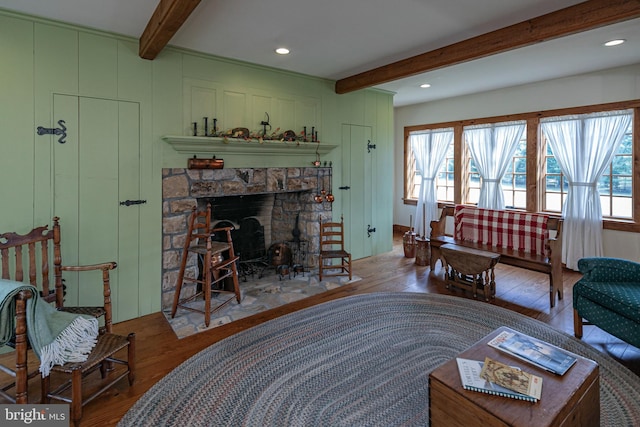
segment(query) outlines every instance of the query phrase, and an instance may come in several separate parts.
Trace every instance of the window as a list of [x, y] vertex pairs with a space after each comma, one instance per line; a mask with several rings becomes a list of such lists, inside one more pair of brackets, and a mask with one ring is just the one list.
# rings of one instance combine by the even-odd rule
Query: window
[[[453, 141], [449, 146], [446, 156], [436, 178], [436, 191], [438, 201], [444, 202], [453, 203], [454, 199], [454, 146]], [[405, 199], [418, 201], [422, 180], [420, 172], [417, 169], [415, 156], [408, 142], [407, 141], [406, 151], [407, 161], [406, 166], [405, 195]]]
[[467, 173], [464, 182], [466, 183], [466, 187], [464, 191], [465, 196], [464, 199], [467, 204], [477, 204], [479, 200], [481, 185], [481, 176], [473, 159], [468, 154], [466, 157], [466, 162], [468, 165], [466, 169]]
[[[633, 149], [632, 126], [630, 126], [612, 161], [603, 174], [598, 183], [598, 188], [602, 210], [603, 219], [619, 219], [628, 220], [633, 218], [633, 197], [632, 192], [633, 170]], [[569, 185], [560, 168], [549, 145], [545, 143], [545, 157], [544, 200], [543, 211], [560, 213], [568, 192]]]
[[633, 199], [632, 195], [633, 181], [633, 149], [632, 126], [630, 126], [609, 167], [600, 179], [598, 186], [603, 213], [603, 217], [629, 219], [633, 218]]
[[[527, 130], [519, 142], [518, 147], [501, 182], [507, 207], [534, 212], [547, 212], [559, 215], [567, 196], [568, 184], [552, 152], [540, 130], [539, 123], [541, 119], [555, 116], [587, 114], [617, 110], [633, 110], [633, 120], [611, 163], [603, 174], [598, 183], [605, 228], [626, 231], [640, 232], [640, 171], [635, 169], [634, 159], [640, 155], [640, 99], [606, 104], [509, 115], [498, 117], [473, 119], [460, 121], [407, 127], [405, 131], [405, 144], [410, 132], [448, 127], [454, 128], [454, 140], [436, 179], [437, 196], [439, 203], [477, 203], [480, 189], [480, 177], [463, 140], [465, 126], [523, 120], [527, 122]], [[419, 195], [420, 177], [416, 179], [415, 164], [411, 151], [407, 148], [405, 160], [405, 203], [415, 204]]]
[[436, 178], [436, 194], [439, 202], [444, 202], [453, 203], [454, 199], [454, 145], [452, 141], [449, 147], [444, 161]]
[[545, 166], [545, 177], [544, 181], [545, 185], [545, 192], [543, 208], [542, 210], [548, 212], [560, 213], [568, 190], [568, 185], [562, 173], [559, 165], [552, 153], [549, 145], [545, 143], [545, 158], [544, 162]]
[[405, 199], [413, 200], [417, 201], [419, 197], [420, 186], [421, 180], [416, 168], [416, 163], [415, 156], [409, 145], [407, 152], [406, 153], [407, 161], [406, 160], [405, 187]]
[[512, 158], [501, 182], [503, 189], [506, 208], [526, 209], [526, 150], [527, 142], [525, 133], [518, 143], [518, 146]]

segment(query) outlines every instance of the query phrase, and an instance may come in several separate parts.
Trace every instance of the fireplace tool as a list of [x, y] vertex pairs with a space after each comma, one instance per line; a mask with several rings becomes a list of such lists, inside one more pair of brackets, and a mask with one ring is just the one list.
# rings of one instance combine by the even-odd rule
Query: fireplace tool
[[318, 175], [317, 182], [317, 193], [314, 197], [314, 201], [317, 203], [322, 203], [323, 199], [324, 191], [324, 187], [321, 194], [320, 187], [320, 182], [322, 178], [321, 179], [320, 170], [319, 168], [318, 172], [317, 177]]
[[335, 199], [334, 195], [332, 193], [332, 162], [329, 162], [329, 190], [325, 197], [325, 200], [330, 203], [333, 203]]

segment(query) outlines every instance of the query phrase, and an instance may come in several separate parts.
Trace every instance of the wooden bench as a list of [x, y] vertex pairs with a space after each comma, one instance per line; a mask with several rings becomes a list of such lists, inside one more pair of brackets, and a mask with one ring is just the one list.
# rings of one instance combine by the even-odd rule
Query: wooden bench
[[[431, 232], [430, 241], [431, 249], [430, 266], [432, 271], [439, 259], [444, 264], [440, 247], [445, 244], [449, 243], [499, 254], [502, 263], [548, 274], [550, 279], [550, 306], [554, 308], [556, 293], [559, 299], [563, 299], [563, 284], [561, 259], [562, 249], [562, 219], [548, 215], [516, 211], [483, 209], [472, 206], [461, 205], [451, 206], [444, 206], [439, 220], [431, 222]], [[445, 233], [447, 217], [453, 217], [453, 235]], [[549, 231], [555, 231], [555, 237], [549, 238]]]

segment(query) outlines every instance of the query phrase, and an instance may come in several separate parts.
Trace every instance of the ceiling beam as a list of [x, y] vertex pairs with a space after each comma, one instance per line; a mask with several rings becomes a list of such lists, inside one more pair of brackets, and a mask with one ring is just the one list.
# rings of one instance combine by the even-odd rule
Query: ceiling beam
[[494, 31], [396, 62], [338, 80], [335, 85], [335, 93], [342, 94], [457, 64], [466, 62], [557, 38], [640, 17], [640, 0], [590, 0], [582, 3], [525, 21]]
[[201, 0], [160, 0], [158, 5], [139, 40], [139, 56], [142, 58], [152, 60], [159, 54], [197, 6]]

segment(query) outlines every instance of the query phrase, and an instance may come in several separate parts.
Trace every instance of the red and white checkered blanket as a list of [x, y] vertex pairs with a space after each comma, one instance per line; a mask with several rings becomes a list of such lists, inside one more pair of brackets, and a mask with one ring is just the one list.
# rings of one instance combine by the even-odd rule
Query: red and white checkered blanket
[[454, 235], [455, 239], [467, 241], [536, 254], [547, 255], [546, 244], [549, 237], [549, 231], [547, 225], [548, 216], [541, 214], [502, 210], [493, 210], [461, 205], [456, 205], [454, 217]]

